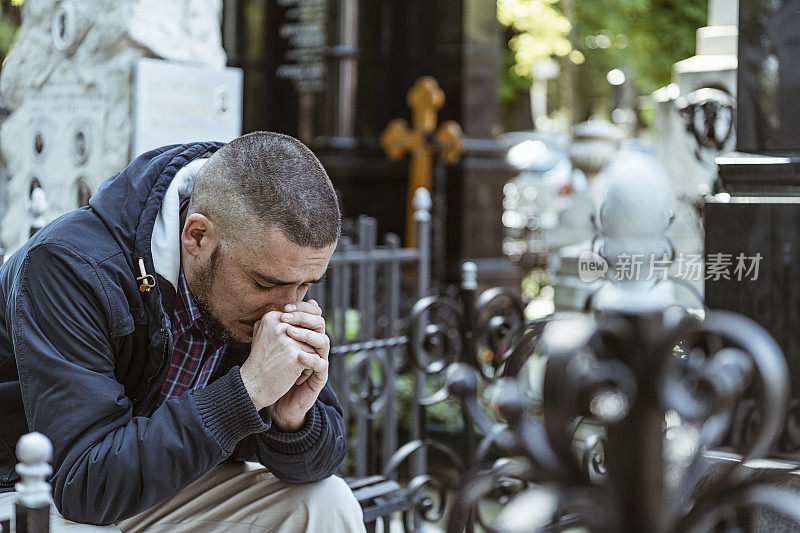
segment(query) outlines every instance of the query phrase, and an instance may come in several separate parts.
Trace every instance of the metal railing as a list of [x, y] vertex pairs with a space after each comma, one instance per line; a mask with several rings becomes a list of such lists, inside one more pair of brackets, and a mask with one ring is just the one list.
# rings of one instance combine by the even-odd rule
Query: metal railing
[[[363, 215], [356, 220], [354, 237], [342, 236], [330, 262], [325, 280], [310, 291], [309, 295], [318, 301], [326, 317], [328, 334], [331, 340], [331, 383], [343, 407], [347, 427], [355, 427], [355, 438], [349, 449], [354, 463], [352, 470], [345, 462], [340, 473], [360, 477], [379, 472], [398, 447], [398, 399], [395, 383], [399, 372], [407, 368], [413, 378], [412, 406], [424, 395], [424, 373], [408, 366], [406, 323], [407, 310], [414, 301], [429, 294], [431, 273], [430, 240], [431, 199], [427, 189], [418, 189], [414, 198], [417, 244], [415, 248], [402, 248], [398, 235], [386, 234], [383, 245], [378, 244], [376, 220]], [[419, 439], [423, 433], [424, 421], [420, 410], [412, 408], [409, 431], [411, 439]], [[424, 471], [424, 451], [413, 458], [415, 473]]]

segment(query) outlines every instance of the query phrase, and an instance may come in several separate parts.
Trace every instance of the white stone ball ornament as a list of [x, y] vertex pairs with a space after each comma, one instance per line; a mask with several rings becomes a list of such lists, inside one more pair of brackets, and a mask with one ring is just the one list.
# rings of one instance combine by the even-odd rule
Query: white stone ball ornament
[[661, 273], [652, 269], [651, 264], [656, 261], [663, 265], [672, 262], [674, 248], [666, 233], [674, 217], [675, 203], [674, 195], [666, 172], [649, 149], [636, 141], [622, 150], [598, 177], [600, 187], [594, 215], [598, 232], [595, 251], [607, 262], [609, 269], [606, 275], [606, 282], [594, 296], [593, 307], [597, 310], [604, 310], [637, 313], [656, 312], [664, 309], [675, 302], [675, 286], [670, 282], [664, 281]]
[[21, 479], [15, 486], [18, 502], [29, 508], [36, 508], [51, 505], [50, 495], [51, 489], [47, 479], [52, 472], [52, 468], [49, 463], [52, 458], [53, 448], [49, 438], [38, 432], [33, 432], [22, 436], [17, 445], [16, 454], [20, 461], [15, 468]]
[[599, 177], [602, 181], [601, 196], [596, 207], [595, 216], [602, 235], [607, 238], [628, 238], [632, 237], [661, 238], [669, 227], [675, 206], [674, 196], [666, 172], [653, 155], [642, 148], [633, 147], [622, 151], [619, 156], [609, 163]]

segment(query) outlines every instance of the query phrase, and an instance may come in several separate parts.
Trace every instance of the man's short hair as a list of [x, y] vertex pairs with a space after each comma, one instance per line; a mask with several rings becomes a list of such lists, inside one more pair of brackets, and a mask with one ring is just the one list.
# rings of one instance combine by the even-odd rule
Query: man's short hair
[[206, 216], [218, 227], [221, 242], [234, 242], [253, 235], [253, 230], [263, 230], [271, 226], [280, 228], [287, 238], [298, 245], [318, 249], [337, 242], [341, 229], [341, 215], [332, 183], [317, 157], [301, 141], [289, 136], [272, 132], [253, 132], [233, 140], [218, 150], [202, 167], [197, 175], [189, 204], [189, 214], [197, 212]]

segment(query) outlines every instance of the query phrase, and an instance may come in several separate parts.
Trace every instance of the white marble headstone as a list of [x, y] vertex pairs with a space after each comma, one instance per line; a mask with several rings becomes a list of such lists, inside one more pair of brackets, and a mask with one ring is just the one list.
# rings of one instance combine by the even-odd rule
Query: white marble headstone
[[[225, 68], [225, 54], [221, 44], [221, 0], [27, 0], [22, 7], [22, 22], [15, 47], [8, 56], [0, 76], [0, 96], [12, 112], [0, 129], [0, 153], [8, 183], [4, 205], [0, 204], [0, 242], [7, 251], [12, 251], [27, 241], [34, 216], [29, 212], [30, 194], [38, 185], [46, 194], [47, 208], [42, 218], [50, 220], [79, 206], [104, 180], [125, 167], [138, 147], [167, 138], [169, 143], [190, 140], [173, 134], [199, 126], [200, 109], [209, 110], [209, 121], [195, 132], [207, 138], [227, 139], [241, 127], [240, 85], [226, 85], [234, 74]], [[165, 116], [176, 116], [179, 109], [193, 109], [182, 120], [156, 123], [144, 116], [143, 127], [151, 128], [146, 141], [134, 140], [134, 75], [141, 58], [163, 59], [217, 72], [221, 81], [209, 89], [208, 82], [200, 89], [190, 87], [191, 77], [187, 77], [181, 93], [159, 94], [158, 86], [148, 93], [152, 106], [143, 106], [153, 119], [155, 106], [165, 105]]]

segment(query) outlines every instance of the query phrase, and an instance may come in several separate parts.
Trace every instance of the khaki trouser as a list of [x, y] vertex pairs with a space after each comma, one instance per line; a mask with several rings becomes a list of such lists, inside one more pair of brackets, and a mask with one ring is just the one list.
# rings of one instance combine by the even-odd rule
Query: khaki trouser
[[123, 532], [176, 532], [266, 532], [270, 533], [317, 532], [338, 532], [347, 533], [364, 531], [362, 512], [360, 506], [347, 485], [341, 478], [334, 476], [318, 482], [306, 484], [287, 484], [256, 463], [237, 463], [225, 461], [173, 497], [151, 509], [117, 524]]
[[[341, 478], [334, 476], [318, 482], [306, 484], [287, 484], [256, 463], [237, 463], [225, 461], [205, 475], [168, 500], [140, 514], [116, 524], [122, 532], [172, 533], [191, 532], [249, 532], [292, 533], [296, 532], [345, 533], [365, 531], [361, 508], [347, 485]], [[67, 526], [67, 532], [90, 530], [92, 526]], [[54, 523], [60, 525], [69, 525], [59, 517]]]

